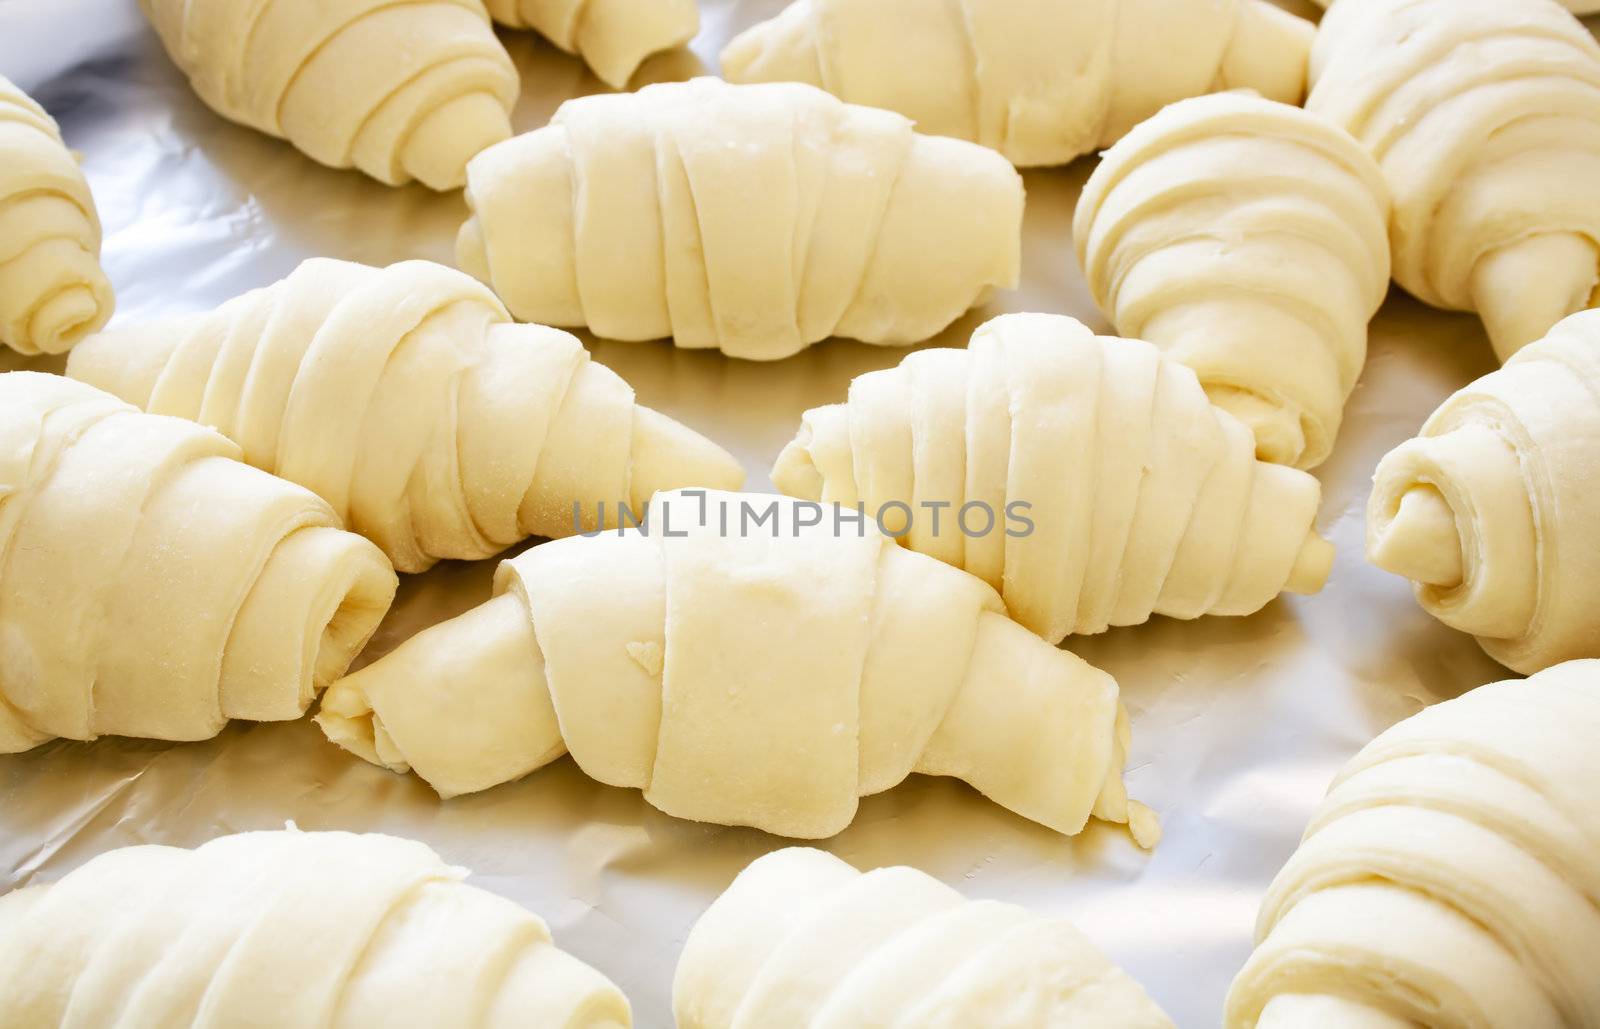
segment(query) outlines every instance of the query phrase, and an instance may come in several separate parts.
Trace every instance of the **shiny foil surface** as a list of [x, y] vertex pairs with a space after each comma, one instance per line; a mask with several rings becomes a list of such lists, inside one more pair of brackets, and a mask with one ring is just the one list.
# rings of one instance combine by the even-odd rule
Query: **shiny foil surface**
[[[1131, 794], [1158, 810], [1167, 836], [1153, 855], [1139, 852], [1122, 832], [1100, 825], [1070, 840], [1009, 813], [955, 780], [919, 777], [863, 802], [853, 827], [822, 845], [859, 867], [913, 864], [964, 891], [1070, 917], [1185, 1027], [1217, 1025], [1227, 985], [1249, 952], [1257, 903], [1338, 767], [1378, 732], [1425, 705], [1509, 675], [1414, 604], [1408, 584], [1363, 562], [1364, 509], [1374, 465], [1454, 390], [1495, 366], [1476, 319], [1431, 311], [1396, 290], [1372, 327], [1370, 356], [1332, 459], [1317, 471], [1326, 493], [1319, 525], [1340, 550], [1330, 583], [1317, 597], [1284, 597], [1252, 618], [1153, 622], [1066, 644], [1119, 679], [1135, 730], [1127, 778]], [[638, 793], [596, 784], [565, 759], [518, 782], [443, 803], [419, 779], [396, 775], [345, 754], [308, 721], [234, 725], [210, 743], [177, 744], [110, 738], [89, 744], [59, 741], [0, 761], [0, 890], [55, 879], [103, 850], [145, 842], [193, 846], [219, 834], [279, 826], [385, 832], [422, 839], [484, 886], [521, 902], [547, 918], [560, 945], [613, 978], [630, 997], [640, 1026], [670, 1026], [670, 986], [679, 949], [693, 921], [749, 860], [791, 842], [753, 831], [681, 822], [650, 808]], [[211, 308], [232, 296], [283, 277], [307, 256], [332, 256], [381, 265], [412, 257], [453, 263], [453, 238], [467, 211], [460, 195], [386, 187], [355, 172], [326, 170], [284, 143], [224, 121], [195, 98], [130, 0], [0, 0], [0, 69], [47, 107], [82, 160], [106, 230], [104, 261], [117, 292], [119, 321]], [[658, 344], [588, 340], [596, 357], [632, 383], [640, 400], [713, 437], [743, 460], [752, 490], [770, 489], [767, 470], [806, 408], [841, 400], [853, 375], [898, 363], [905, 351], [834, 340], [778, 364], [754, 364]], [[1070, 233], [1073, 207], [1093, 160], [1028, 174], [1023, 286], [962, 319], [931, 344], [960, 347], [981, 321], [1003, 311], [1067, 312], [1106, 332], [1076, 263]], [[488, 597], [493, 562], [445, 565], [403, 581], [398, 604], [362, 661]], [[502, 33], [524, 77], [517, 130], [539, 128], [563, 99], [603, 89], [581, 64], [529, 33]], [[654, 57], [635, 84], [714, 71], [717, 51], [736, 31], [778, 12], [785, 0], [702, 0], [703, 30], [690, 51]], [[60, 368], [61, 359], [29, 362], [0, 350], [0, 367]]]

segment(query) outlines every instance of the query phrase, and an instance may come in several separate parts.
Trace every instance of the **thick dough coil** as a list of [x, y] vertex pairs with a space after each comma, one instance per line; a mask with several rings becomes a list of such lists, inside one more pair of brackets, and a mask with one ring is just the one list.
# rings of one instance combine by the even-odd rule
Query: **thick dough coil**
[[1271, 885], [1260, 911], [1256, 950], [1229, 992], [1226, 1019], [1229, 1029], [1295, 1029], [1306, 1026], [1394, 1029], [1416, 1026], [1470, 1026], [1560, 1029], [1600, 1025], [1600, 977], [1594, 973], [1600, 941], [1600, 806], [1592, 790], [1600, 775], [1600, 661], [1560, 664], [1529, 679], [1488, 685], [1422, 712], [1381, 735], [1344, 768], [1312, 821], [1303, 843]]
[[557, 537], [613, 520], [624, 502], [638, 512], [658, 489], [692, 485], [738, 488], [743, 470], [723, 449], [660, 413], [635, 404], [633, 392], [613, 371], [594, 363], [576, 339], [559, 330], [515, 323], [487, 288], [460, 272], [418, 260], [381, 268], [314, 258], [279, 283], [235, 298], [214, 312], [106, 332], [83, 343], [69, 363], [68, 373], [153, 412], [201, 421], [239, 443], [248, 462], [298, 483], [327, 499], [349, 527], [378, 543], [402, 572], [422, 571], [438, 560], [485, 558], [530, 535]]
[[1347, 129], [1377, 157], [1395, 201], [1390, 226], [1395, 279], [1414, 296], [1438, 308], [1478, 312], [1502, 361], [1569, 314], [1600, 303], [1600, 114], [1600, 42], [1555, 0], [1343, 0], [1326, 15], [1314, 49], [1309, 110]]
[[1069, 317], [1033, 314], [1000, 316], [978, 329], [966, 351], [934, 349], [915, 352], [895, 368], [864, 374], [852, 382], [847, 403], [812, 409], [774, 467], [772, 481], [787, 495], [866, 508], [903, 533], [906, 545], [975, 574], [1001, 591], [1013, 617], [1049, 641], [1144, 622], [1154, 613], [1181, 618], [1254, 613], [1283, 591], [1317, 592], [1328, 575], [1333, 550], [1312, 528], [1321, 494], [1317, 481], [1301, 471], [1256, 461], [1250, 431], [1208, 401], [1193, 372], [1145, 342], [1099, 337]]
[[1390, 274], [1387, 189], [1376, 163], [1347, 133], [1299, 109], [1246, 94], [1221, 94], [1177, 102], [1142, 124], [1107, 153], [1084, 189], [1074, 220], [1077, 250], [1096, 300], [1121, 335], [1147, 340], [1194, 369], [1212, 401], [1252, 428], [1261, 459], [1307, 469], [1323, 462], [1333, 447], [1345, 403], [1365, 363], [1368, 324], [1387, 294]]
[[126, 847], [101, 854], [54, 884], [27, 887], [0, 898], [0, 1026], [274, 1026], [286, 1029], [366, 1029], [377, 1026], [428, 1026], [494, 1029], [534, 1026], [567, 1029], [617, 1029], [631, 1025], [630, 1005], [611, 981], [555, 946], [542, 919], [508, 900], [463, 882], [468, 870], [446, 864], [425, 844], [384, 835], [291, 830], [220, 836], [193, 850], [155, 845]]
[[1456, 393], [1433, 414], [1415, 437], [1390, 452], [1378, 465], [1367, 514], [1367, 555], [1375, 565], [1413, 580], [1419, 602], [1440, 621], [1476, 636], [1489, 656], [1524, 675], [1573, 658], [1600, 656], [1600, 496], [1595, 489], [1600, 473], [1600, 310], [1573, 315], [1499, 369]]
[[415, 179], [438, 191], [461, 187], [466, 163], [477, 151], [511, 136], [509, 114], [520, 86], [517, 71], [495, 34], [480, 0], [139, 0], [170, 55], [206, 104], [224, 117], [287, 141], [316, 161], [334, 168], [357, 168], [385, 184], [400, 185]]
[[841, 103], [823, 92], [800, 85], [735, 86], [704, 78], [647, 87], [637, 93], [586, 97], [563, 104], [549, 126], [487, 150], [469, 166], [466, 196], [473, 212], [458, 240], [459, 265], [492, 286], [519, 319], [563, 326], [587, 326], [600, 336], [629, 341], [672, 337], [680, 347], [717, 348], [733, 356], [761, 360], [782, 359], [832, 334], [896, 346], [932, 337], [997, 286], [1014, 287], [1019, 273], [1023, 190], [1020, 178], [999, 156], [969, 144], [919, 135], [898, 115]]
[[18, 371], [0, 376], [0, 754], [22, 751], [57, 736], [85, 741], [106, 734], [193, 741], [214, 736], [231, 717], [261, 721], [298, 718], [324, 684], [340, 676], [377, 626], [393, 598], [397, 579], [383, 555], [368, 541], [341, 530], [335, 512], [308, 491], [234, 460], [238, 448], [214, 432], [182, 420], [146, 415], [100, 391], [58, 376]]
[[1018, 166], [1059, 165], [1107, 145], [1172, 101], [1221, 90], [1250, 87], [1275, 100], [1296, 104], [1304, 97], [1313, 26], [1262, 0], [1076, 0], [1054, 3], [1019, 3], [990, 0], [797, 0], [776, 17], [751, 28], [728, 44], [720, 57], [724, 76], [734, 82], [794, 81], [817, 85], [849, 102], [894, 110], [914, 120], [922, 132], [974, 141], [999, 151]]
[[1173, 1025], [1133, 979], [1114, 965], [1066, 919], [1040, 916], [1016, 905], [987, 900], [971, 901], [934, 878], [909, 867], [888, 867], [862, 873], [827, 852], [792, 847], [768, 854], [749, 865], [694, 925], [679, 961], [672, 994], [678, 1029], [858, 1029], [869, 1026], [1014, 1029], [1051, 1026], [1103, 1029], [1170, 1029]]
[[82, 172], [49, 115], [10, 81], [0, 75], [0, 343], [27, 355], [63, 352], [110, 319], [114, 304], [112, 289], [100, 265], [101, 229], [95, 205]]
[[1062, 833], [1078, 833], [1090, 816], [1131, 824], [1136, 838], [1151, 845], [1160, 832], [1151, 812], [1128, 800], [1120, 777], [1129, 736], [1115, 681], [1072, 655], [1052, 648], [1006, 617], [994, 591], [968, 575], [898, 547], [868, 526], [835, 524], [831, 512], [768, 495], [681, 492], [652, 500], [645, 528], [547, 543], [501, 565], [493, 601], [429, 630], [331, 688], [316, 719], [331, 739], [369, 761], [418, 774], [444, 796], [480, 790], [520, 777], [569, 751], [586, 774], [606, 784], [643, 790], [646, 801], [675, 817], [758, 828], [797, 839], [831, 837], [851, 823], [860, 797], [889, 789], [913, 772], [961, 777], [998, 803]]
[[686, 44], [699, 30], [699, 14], [696, 0], [486, 0], [488, 11], [496, 22], [516, 28], [534, 28], [563, 51], [580, 56], [603, 82], [614, 88], [623, 88], [648, 56]]

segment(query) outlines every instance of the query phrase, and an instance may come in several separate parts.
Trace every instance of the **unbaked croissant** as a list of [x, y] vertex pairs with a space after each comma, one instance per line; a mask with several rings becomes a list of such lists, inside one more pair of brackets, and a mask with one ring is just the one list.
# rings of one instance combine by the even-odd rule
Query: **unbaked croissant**
[[236, 461], [237, 448], [223, 437], [190, 422], [147, 415], [96, 389], [58, 376], [16, 371], [0, 376], [0, 753], [20, 752], [57, 736], [84, 741], [105, 734], [192, 741], [214, 736], [228, 719], [277, 720], [300, 717], [321, 687], [341, 674], [374, 631], [393, 598], [397, 583], [390, 565], [370, 542], [342, 530], [332, 509], [302, 488]]
[[481, 0], [139, 0], [170, 55], [206, 104], [224, 117], [287, 141], [316, 161], [334, 168], [357, 168], [389, 186], [417, 180], [438, 191], [461, 187], [466, 163], [476, 152], [511, 135], [509, 113], [520, 86], [516, 69], [492, 29]]
[[615, 88], [623, 88], [643, 61], [650, 55], [682, 45], [694, 37], [700, 27], [697, 0], [485, 0], [493, 20], [510, 27], [536, 29], [561, 50], [579, 55], [603, 82]]
[[738, 358], [782, 359], [832, 334], [896, 346], [932, 337], [997, 286], [1015, 286], [1019, 272], [1023, 188], [1014, 170], [995, 154], [970, 144], [919, 135], [898, 115], [841, 103], [819, 90], [799, 85], [734, 86], [704, 78], [649, 86], [633, 94], [588, 96], [562, 105], [549, 126], [486, 150], [469, 166], [466, 196], [473, 213], [458, 237], [458, 264], [493, 287], [518, 319], [562, 326], [586, 325], [600, 336], [629, 341], [673, 337], [680, 347], [717, 348]]
[[1345, 404], [1366, 359], [1367, 324], [1386, 296], [1390, 273], [1387, 190], [1380, 170], [1359, 144], [1336, 126], [1293, 107], [1249, 95], [1230, 93], [1179, 101], [1140, 125], [1108, 152], [1082, 192], [1074, 224], [1077, 250], [1096, 300], [1122, 335], [1147, 340], [1196, 371], [1211, 400], [1253, 429], [1260, 458], [1301, 468], [1315, 467], [1329, 455]]
[[1160, 833], [1152, 813], [1128, 799], [1120, 777], [1129, 734], [1114, 679], [1068, 653], [1053, 649], [1006, 617], [1000, 599], [979, 580], [899, 547], [862, 522], [844, 524], [823, 508], [768, 495], [689, 492], [657, 495], [641, 528], [547, 543], [501, 565], [494, 600], [427, 631], [336, 685], [325, 696], [317, 720], [332, 741], [394, 771], [414, 770], [444, 797], [479, 790], [520, 777], [569, 751], [586, 774], [609, 785], [642, 789], [647, 802], [676, 817], [757, 828], [798, 839], [833, 836], [852, 822], [859, 797], [890, 789], [912, 772], [961, 777], [999, 804], [1062, 833], [1077, 833], [1091, 816], [1129, 823], [1137, 840], [1151, 845]]
[[912, 118], [923, 132], [973, 141], [998, 150], [1018, 166], [1057, 165], [1108, 145], [1171, 101], [1220, 90], [1250, 87], [1274, 99], [1297, 104], [1304, 97], [1313, 26], [1262, 0], [1076, 0], [1054, 3], [983, 0], [797, 0], [780, 14], [735, 38], [721, 53], [722, 74], [733, 82], [795, 81], [818, 85], [849, 102], [894, 110]]
[[11, 82], [0, 75], [0, 343], [26, 355], [63, 352], [110, 319], [114, 303], [112, 288], [100, 266], [101, 226], [87, 182], [49, 114]]
[[464, 882], [468, 870], [446, 864], [423, 843], [383, 835], [290, 830], [220, 836], [193, 850], [150, 844], [102, 853], [55, 883], [24, 888], [0, 898], [0, 1026], [274, 1026], [286, 1029], [365, 1029], [376, 1026], [603, 1029], [631, 1025], [629, 1003], [610, 980], [556, 947], [543, 920], [512, 902]]
[[1600, 772], [1600, 661], [1560, 664], [1528, 679], [1491, 684], [1424, 711], [1379, 736], [1342, 771], [1307, 830], [1306, 838], [1270, 887], [1259, 914], [1256, 950], [1232, 987], [1225, 1012], [1228, 1028], [1472, 1026], [1559, 1029], [1600, 1025], [1600, 981], [1595, 964], [1600, 948], [1600, 803], [1593, 794]]
[[866, 509], [913, 548], [970, 571], [1001, 591], [1013, 617], [1049, 641], [1143, 622], [1156, 613], [1179, 618], [1254, 613], [1283, 591], [1319, 591], [1329, 572], [1333, 549], [1313, 529], [1321, 488], [1304, 472], [1256, 461], [1249, 429], [1208, 401], [1192, 371], [1145, 342], [1099, 337], [1068, 316], [1004, 315], [978, 328], [967, 351], [932, 349], [912, 353], [896, 368], [868, 373], [852, 381], [847, 402], [806, 411], [798, 436], [780, 454], [771, 477], [782, 493]]
[[1502, 361], [1567, 315], [1600, 302], [1600, 112], [1600, 42], [1555, 0], [1342, 0], [1327, 13], [1313, 52], [1308, 110], [1346, 128], [1378, 159], [1394, 198], [1390, 229], [1396, 281], [1434, 307], [1478, 312]]
[[738, 488], [743, 470], [726, 451], [662, 414], [634, 403], [633, 391], [566, 332], [514, 322], [486, 287], [458, 271], [418, 260], [380, 269], [325, 258], [306, 261], [290, 277], [232, 300], [214, 312], [111, 331], [86, 340], [68, 364], [68, 373], [153, 412], [202, 421], [240, 444], [246, 461], [309, 488], [331, 503], [347, 526], [378, 543], [402, 572], [422, 571], [441, 558], [482, 559], [529, 535], [558, 537], [598, 525], [594, 513], [626, 503], [638, 511], [658, 489], [692, 485]]
[[678, 1029], [721, 1029], [907, 1027], [1080, 1027], [1096, 1029], [1169, 1029], [1173, 1025], [1133, 979], [1110, 962], [1067, 919], [1042, 917], [1016, 905], [987, 900], [969, 901], [951, 887], [911, 867], [888, 867], [862, 873], [827, 852], [793, 847], [766, 854], [748, 866], [691, 929], [678, 964], [672, 993]]
[[[1600, 0], [1559, 0], [1567, 8], [1576, 14], [1583, 15], [1600, 13]], [[1314, 0], [1321, 6], [1325, 8], [1331, 5], [1332, 0]]]
[[1489, 656], [1524, 675], [1573, 658], [1600, 656], [1600, 464], [1600, 310], [1569, 317], [1498, 370], [1457, 392], [1428, 419], [1417, 437], [1398, 446], [1379, 463], [1367, 513], [1367, 553], [1373, 564], [1414, 581], [1419, 603], [1448, 626], [1474, 634]]

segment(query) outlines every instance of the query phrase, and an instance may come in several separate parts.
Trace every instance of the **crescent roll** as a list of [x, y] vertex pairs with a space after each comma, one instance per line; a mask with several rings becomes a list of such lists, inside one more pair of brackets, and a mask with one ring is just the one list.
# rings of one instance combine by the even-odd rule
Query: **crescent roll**
[[662, 414], [635, 403], [632, 389], [610, 370], [594, 362], [573, 336], [541, 326], [516, 324], [487, 288], [459, 271], [414, 260], [384, 268], [313, 258], [282, 281], [231, 300], [216, 311], [117, 329], [88, 339], [68, 364], [68, 373], [155, 413], [200, 420], [240, 444], [247, 462], [299, 483], [328, 501], [349, 527], [378, 543], [400, 571], [420, 572], [440, 559], [483, 559], [530, 535], [556, 537], [599, 526], [593, 514], [625, 504], [638, 511], [658, 489], [692, 485], [735, 488], [743, 481], [743, 470], [725, 450]]
[[643, 790], [646, 801], [675, 817], [756, 828], [795, 839], [832, 837], [853, 821], [859, 797], [889, 790], [913, 772], [960, 777], [1006, 808], [1067, 835], [1079, 832], [1091, 816], [1130, 825], [1136, 839], [1152, 846], [1160, 831], [1151, 811], [1128, 799], [1120, 775], [1130, 737], [1115, 680], [1010, 621], [996, 593], [974, 577], [903, 549], [859, 521], [847, 526], [822, 507], [764, 495], [685, 491], [657, 495], [639, 527], [547, 543], [500, 565], [494, 600], [422, 633], [328, 691], [316, 720], [330, 739], [368, 761], [402, 772], [413, 769], [444, 797], [479, 790], [519, 777], [569, 752], [587, 775], [610, 785]]

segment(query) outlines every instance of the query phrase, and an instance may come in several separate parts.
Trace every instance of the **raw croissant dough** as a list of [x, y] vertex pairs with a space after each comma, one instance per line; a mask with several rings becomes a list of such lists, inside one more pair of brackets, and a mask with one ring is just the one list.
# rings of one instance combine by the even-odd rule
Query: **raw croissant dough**
[[85, 178], [48, 113], [5, 77], [0, 75], [0, 343], [24, 354], [61, 353], [109, 320], [114, 304], [112, 289], [99, 263], [101, 230], [96, 209]]
[[[806, 411], [799, 434], [778, 457], [771, 479], [784, 494], [883, 512], [898, 503], [912, 509], [907, 545], [973, 573], [1002, 591], [1013, 617], [1049, 641], [1146, 621], [1154, 612], [1180, 618], [1254, 613], [1282, 591], [1317, 592], [1328, 575], [1333, 550], [1312, 528], [1321, 493], [1317, 481], [1299, 470], [1257, 462], [1248, 429], [1208, 402], [1192, 371], [1145, 342], [1100, 337], [1064, 315], [1003, 315], [978, 328], [967, 351], [932, 349], [911, 354], [897, 367], [860, 376], [850, 386], [848, 402]], [[883, 519], [898, 532], [905, 520], [896, 508]]]
[[516, 28], [534, 28], [562, 50], [579, 55], [603, 82], [621, 90], [647, 56], [685, 44], [699, 31], [699, 15], [696, 0], [485, 0], [490, 14], [496, 22]]
[[973, 141], [998, 150], [1019, 166], [1057, 165], [1113, 143], [1132, 127], [1172, 101], [1219, 90], [1250, 87], [1274, 99], [1297, 104], [1304, 95], [1313, 26], [1262, 0], [1078, 0], [1054, 3], [983, 0], [797, 0], [780, 14], [735, 38], [720, 55], [724, 77], [735, 82], [792, 81], [818, 85], [849, 102], [894, 110], [912, 118], [923, 132]]
[[466, 197], [473, 212], [457, 240], [459, 265], [492, 286], [519, 320], [566, 326], [588, 325], [599, 336], [630, 341], [673, 337], [681, 347], [716, 348], [739, 358], [782, 359], [832, 334], [897, 346], [932, 337], [997, 286], [1014, 287], [1019, 273], [1023, 190], [1019, 176], [997, 155], [970, 144], [918, 135], [899, 115], [841, 103], [821, 91], [798, 85], [735, 86], [704, 78], [650, 86], [634, 94], [592, 96], [564, 103], [549, 126], [492, 148], [471, 162]]
[[797, 839], [831, 837], [852, 822], [859, 797], [890, 789], [913, 771], [963, 778], [999, 804], [1063, 833], [1077, 833], [1091, 816], [1131, 824], [1135, 837], [1150, 846], [1160, 833], [1152, 813], [1127, 799], [1120, 775], [1129, 736], [1115, 681], [1068, 653], [1053, 649], [1007, 618], [999, 598], [980, 581], [895, 545], [869, 526], [836, 524], [830, 512], [772, 495], [687, 492], [659, 495], [649, 506], [645, 528], [536, 546], [500, 567], [494, 600], [418, 636], [329, 690], [316, 720], [333, 741], [371, 762], [417, 773], [444, 796], [481, 790], [526, 774], [569, 751], [586, 774], [609, 785], [643, 789], [646, 801], [675, 817], [758, 828]]
[[477, 151], [511, 136], [509, 113], [520, 86], [517, 71], [492, 29], [481, 0], [203, 0], [139, 0], [170, 55], [206, 104], [224, 117], [287, 141], [320, 163], [335, 168], [357, 168], [385, 184], [400, 185], [415, 179], [438, 191], [461, 187], [466, 163]]
[[510, 901], [465, 883], [467, 870], [447, 865], [425, 844], [386, 835], [290, 830], [223, 835], [194, 850], [152, 845], [121, 848], [98, 856], [54, 884], [27, 887], [0, 898], [0, 1026], [273, 1026], [285, 1029], [364, 1029], [376, 1026], [603, 1029], [631, 1025], [629, 1003], [607, 978], [555, 947], [544, 921]]
[[1367, 324], [1387, 294], [1390, 274], [1387, 190], [1380, 170], [1358, 143], [1334, 125], [1295, 108], [1250, 95], [1231, 93], [1180, 101], [1140, 125], [1105, 155], [1082, 193], [1074, 223], [1077, 250], [1096, 300], [1121, 335], [1147, 340], [1195, 370], [1212, 401], [1252, 428], [1261, 459], [1306, 469], [1327, 458], [1342, 419], [1342, 410], [1366, 359]]
[[[1595, 13], [1600, 13], [1600, 0], [1561, 0], [1565, 7], [1577, 14], [1584, 15]], [[1325, 8], [1331, 5], [1332, 0], [1314, 0], [1321, 6]]]
[[378, 543], [402, 572], [422, 571], [441, 558], [482, 559], [529, 535], [568, 536], [579, 522], [592, 529], [602, 505], [610, 520], [624, 501], [638, 511], [658, 489], [690, 485], [738, 488], [744, 473], [724, 450], [664, 415], [635, 404], [632, 390], [564, 331], [514, 323], [487, 288], [459, 271], [416, 260], [381, 269], [316, 258], [272, 286], [240, 296], [213, 312], [99, 334], [77, 348], [67, 372], [155, 413], [198, 419], [239, 443], [248, 462], [310, 488], [329, 502], [351, 528]]
[[1457, 392], [1428, 419], [1418, 437], [1401, 444], [1379, 463], [1367, 514], [1367, 557], [1378, 566], [1414, 581], [1419, 602], [1445, 624], [1475, 635], [1489, 656], [1524, 675], [1572, 658], [1600, 656], [1600, 491], [1600, 310], [1569, 317], [1498, 370]]
[[1600, 42], [1555, 0], [1342, 0], [1326, 15], [1313, 52], [1309, 110], [1347, 129], [1378, 159], [1395, 200], [1390, 226], [1395, 278], [1408, 292], [1439, 308], [1478, 312], [1502, 361], [1567, 315], [1600, 302], [1600, 109]]
[[1492, 684], [1423, 711], [1378, 737], [1343, 770], [1311, 823], [1306, 838], [1269, 889], [1257, 925], [1258, 948], [1230, 990], [1225, 1020], [1230, 1029], [1296, 1029], [1304, 1026], [1397, 1029], [1412, 1026], [1469, 1026], [1559, 1029], [1600, 1025], [1600, 982], [1595, 963], [1600, 946], [1600, 807], [1593, 792], [1600, 775], [1600, 663], [1590, 660], [1558, 665], [1529, 679]]
[[88, 740], [104, 733], [182, 741], [210, 738], [231, 718], [276, 720], [300, 717], [321, 686], [342, 674], [375, 629], [393, 598], [397, 579], [375, 546], [341, 529], [332, 509], [301, 488], [238, 462], [233, 443], [187, 421], [146, 415], [97, 389], [57, 376], [15, 371], [0, 376], [0, 753], [20, 752], [55, 737]]
[[988, 900], [970, 901], [942, 882], [909, 867], [886, 867], [863, 874], [827, 852], [792, 847], [767, 854], [749, 865], [694, 925], [678, 963], [672, 996], [678, 1029], [855, 1029], [872, 1026], [1014, 1029], [1051, 1026], [1102, 1029], [1169, 1029], [1173, 1024], [1126, 973], [1114, 966], [1069, 921], [1035, 914], [1015, 905]]

